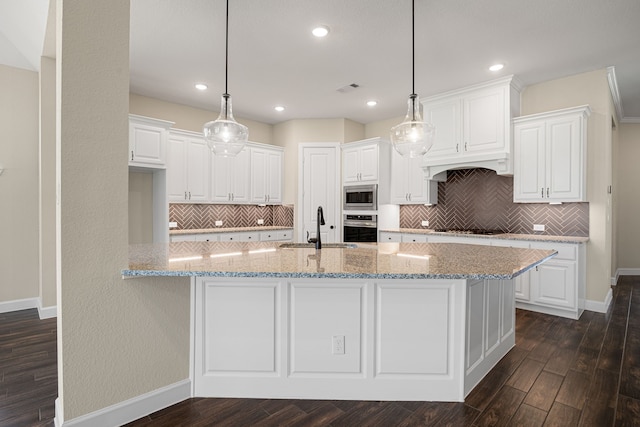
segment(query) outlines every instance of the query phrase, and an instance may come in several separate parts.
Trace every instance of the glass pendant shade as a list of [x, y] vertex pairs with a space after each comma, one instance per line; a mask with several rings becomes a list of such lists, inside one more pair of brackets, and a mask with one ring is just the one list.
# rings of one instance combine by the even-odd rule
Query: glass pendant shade
[[204, 126], [203, 131], [205, 139], [210, 150], [216, 155], [226, 157], [234, 157], [243, 149], [248, 139], [248, 128], [234, 120], [232, 112], [232, 103], [230, 95], [222, 94], [220, 114], [218, 118], [214, 121], [207, 122]]
[[394, 149], [404, 157], [408, 157], [413, 158], [422, 156], [428, 152], [433, 144], [435, 132], [435, 126], [423, 121], [420, 113], [418, 96], [414, 94], [409, 96], [407, 114], [403, 122], [395, 126], [391, 130], [391, 139]]

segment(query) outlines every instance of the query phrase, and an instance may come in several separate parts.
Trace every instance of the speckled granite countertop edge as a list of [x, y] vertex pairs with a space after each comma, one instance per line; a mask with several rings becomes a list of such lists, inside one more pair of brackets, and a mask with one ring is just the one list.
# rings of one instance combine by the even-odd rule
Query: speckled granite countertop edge
[[169, 230], [169, 235], [205, 234], [214, 233], [237, 232], [267, 231], [280, 230], [292, 230], [294, 227], [278, 226], [257, 226], [253, 227], [234, 227], [202, 229], [189, 229]]
[[589, 237], [573, 236], [563, 236], [532, 234], [517, 234], [509, 233], [488, 235], [472, 234], [449, 232], [437, 232], [432, 229], [393, 228], [391, 229], [380, 229], [381, 232], [399, 233], [422, 234], [463, 237], [483, 239], [523, 240], [548, 242], [557, 243], [585, 243], [589, 241]]

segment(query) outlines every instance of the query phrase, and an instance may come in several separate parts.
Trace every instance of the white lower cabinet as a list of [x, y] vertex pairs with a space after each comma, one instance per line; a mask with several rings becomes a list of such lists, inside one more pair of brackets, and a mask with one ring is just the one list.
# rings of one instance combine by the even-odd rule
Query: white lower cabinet
[[401, 241], [407, 243], [427, 243], [428, 241], [428, 237], [426, 234], [408, 233], [403, 233], [401, 236]]
[[[515, 295], [515, 300], [520, 301], [528, 302], [530, 299], [530, 272], [526, 272], [514, 279]], [[509, 247], [520, 248], [530, 248], [530, 242], [526, 241], [504, 240], [495, 239], [490, 243], [494, 246]]]
[[213, 233], [176, 234], [170, 236], [170, 242], [195, 241], [208, 241], [213, 242], [217, 241], [226, 242], [241, 242], [264, 241], [292, 241], [293, 231], [292, 229], [282, 229], [284, 230], [254, 231], [247, 232], [241, 231], [235, 232]]
[[379, 241], [382, 242], [401, 242], [402, 240], [402, 234], [400, 233], [384, 232], [380, 232], [379, 237]]

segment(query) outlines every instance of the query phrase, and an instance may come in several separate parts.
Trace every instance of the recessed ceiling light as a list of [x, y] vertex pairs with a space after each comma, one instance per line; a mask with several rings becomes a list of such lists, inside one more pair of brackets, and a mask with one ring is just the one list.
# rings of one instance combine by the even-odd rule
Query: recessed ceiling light
[[195, 83], [195, 88], [201, 91], [203, 91], [207, 89], [208, 87], [206, 84], [202, 83], [197, 83], [196, 85]]
[[274, 109], [279, 112], [281, 112], [285, 110], [286, 109], [282, 106], [276, 106]]
[[371, 101], [367, 101], [367, 105], [371, 107], [375, 106], [377, 105], [377, 101], [373, 100], [369, 100]]
[[498, 71], [504, 68], [504, 64], [498, 63], [500, 64], [495, 64], [489, 67], [489, 70], [492, 71]]
[[320, 25], [312, 30], [312, 34], [316, 37], [321, 38], [327, 36], [329, 32], [329, 27], [325, 25]]

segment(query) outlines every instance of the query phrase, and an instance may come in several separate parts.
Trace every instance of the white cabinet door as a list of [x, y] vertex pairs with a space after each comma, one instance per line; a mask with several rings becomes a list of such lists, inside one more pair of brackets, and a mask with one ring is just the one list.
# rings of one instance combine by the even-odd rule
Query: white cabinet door
[[424, 104], [424, 116], [426, 121], [434, 125], [436, 129], [433, 147], [427, 152], [430, 159], [450, 158], [457, 156], [460, 149], [461, 133], [461, 113], [460, 100], [456, 97]]
[[174, 123], [135, 115], [129, 115], [129, 164], [133, 166], [137, 166], [157, 168], [164, 168], [166, 165], [166, 148], [168, 136], [168, 129]]
[[167, 179], [167, 197], [170, 202], [183, 202], [188, 201], [187, 184], [186, 159], [187, 155], [187, 139], [173, 134], [169, 138], [168, 144]]
[[500, 87], [480, 91], [467, 95], [462, 99], [463, 105], [463, 145], [462, 150], [466, 153], [479, 153], [504, 151], [506, 142], [505, 127], [505, 122], [510, 123], [506, 118], [505, 107], [505, 96], [506, 88]]
[[278, 150], [274, 150], [258, 148], [251, 148], [251, 166], [250, 170], [251, 178], [251, 203], [282, 203], [282, 152]]
[[361, 147], [360, 152], [360, 181], [378, 181], [378, 144], [372, 144], [370, 145]]
[[391, 194], [391, 203], [398, 204], [433, 204], [437, 203], [437, 181], [426, 180], [422, 166], [422, 158], [408, 158], [402, 156], [393, 149], [392, 155]]
[[551, 260], [538, 266], [531, 272], [532, 292], [531, 298], [534, 303], [572, 309], [576, 309], [576, 262], [556, 260]]
[[579, 201], [583, 200], [582, 189], [582, 176], [584, 172], [583, 147], [580, 132], [580, 117], [568, 117], [549, 121], [546, 126], [547, 132], [547, 158], [546, 156], [548, 198], [553, 200], [572, 201]]
[[224, 157], [211, 154], [212, 169], [211, 174], [211, 199], [213, 202], [224, 203], [231, 203], [231, 181], [232, 177], [231, 170], [233, 167], [233, 162], [230, 157]]
[[540, 201], [544, 199], [544, 191], [546, 182], [545, 159], [545, 128], [544, 123], [536, 122], [538, 123], [528, 123], [518, 124], [514, 128], [514, 201], [524, 202], [525, 201]]
[[203, 138], [188, 138], [187, 145], [186, 167], [188, 200], [191, 202], [207, 202], [209, 199], [209, 148]]
[[343, 180], [345, 183], [350, 182], [358, 182], [360, 174], [359, 165], [359, 150], [355, 148], [349, 149], [343, 149]]
[[209, 151], [205, 141], [200, 135], [192, 132], [172, 131], [169, 137], [168, 146], [169, 158], [167, 164], [167, 190], [169, 202], [209, 202]]
[[250, 201], [250, 150], [245, 148], [233, 158], [233, 165], [231, 170], [232, 176], [231, 180], [232, 184], [232, 201], [235, 203], [246, 203]]

